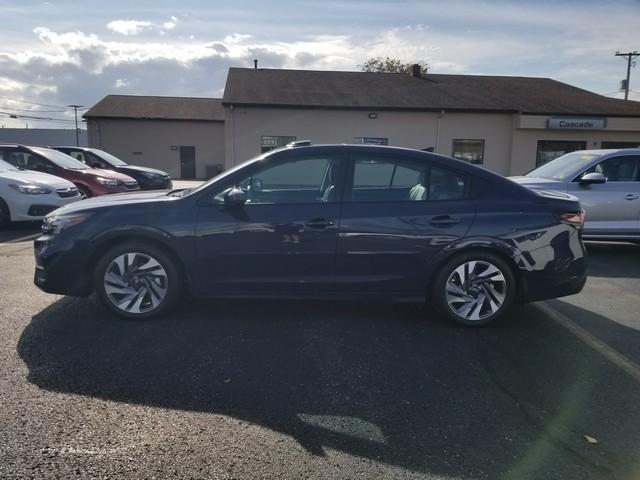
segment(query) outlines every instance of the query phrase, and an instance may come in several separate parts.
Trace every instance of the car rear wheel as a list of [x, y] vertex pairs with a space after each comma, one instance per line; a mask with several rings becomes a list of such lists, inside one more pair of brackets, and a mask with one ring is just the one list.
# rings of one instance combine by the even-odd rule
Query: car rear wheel
[[470, 252], [455, 257], [444, 265], [437, 276], [432, 289], [432, 299], [437, 309], [449, 319], [457, 323], [468, 326], [480, 326], [496, 321], [504, 315], [513, 304], [516, 291], [516, 282], [515, 277], [509, 265], [500, 257], [489, 252]]
[[8, 207], [2, 198], [0, 198], [0, 230], [8, 227], [11, 221], [10, 214]]
[[96, 269], [94, 280], [96, 292], [103, 304], [121, 316], [133, 319], [143, 319], [159, 315], [165, 312], [175, 304], [179, 297], [182, 283], [180, 270], [173, 259], [163, 250], [153, 245], [147, 245], [137, 242], [130, 242], [112, 249], [102, 257]]

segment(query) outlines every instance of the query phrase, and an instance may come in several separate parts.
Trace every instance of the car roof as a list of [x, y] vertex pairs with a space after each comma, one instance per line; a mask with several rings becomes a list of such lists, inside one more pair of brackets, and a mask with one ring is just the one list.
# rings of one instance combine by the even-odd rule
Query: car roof
[[593, 155], [602, 155], [600, 156], [615, 154], [640, 154], [640, 147], [636, 148], [632, 148], [612, 149], [595, 149], [583, 150], [575, 151], [581, 153]]

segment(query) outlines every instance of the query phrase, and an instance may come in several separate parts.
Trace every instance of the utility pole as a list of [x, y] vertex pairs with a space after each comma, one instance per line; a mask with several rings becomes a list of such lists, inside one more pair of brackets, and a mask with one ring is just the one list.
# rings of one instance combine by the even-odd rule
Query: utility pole
[[640, 52], [636, 51], [631, 52], [625, 52], [627, 53], [616, 52], [614, 56], [627, 57], [627, 72], [625, 88], [625, 95], [624, 100], [628, 100], [629, 87], [630, 79], [630, 69], [632, 65], [635, 67], [635, 62], [632, 61], [637, 57], [640, 56]]
[[75, 123], [76, 142], [76, 146], [79, 146], [79, 132], [78, 125], [77, 110], [78, 108], [82, 108], [82, 105], [74, 105], [72, 104], [67, 106], [74, 109]]

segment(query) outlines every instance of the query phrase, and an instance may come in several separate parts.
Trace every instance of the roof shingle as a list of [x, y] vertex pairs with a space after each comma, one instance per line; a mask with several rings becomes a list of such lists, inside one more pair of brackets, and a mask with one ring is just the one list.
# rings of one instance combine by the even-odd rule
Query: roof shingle
[[547, 78], [468, 75], [425, 74], [420, 77], [403, 74], [333, 71], [230, 68], [228, 75], [222, 103], [287, 107], [338, 108], [364, 108], [410, 110], [428, 110], [514, 112], [537, 114], [640, 116], [640, 102], [613, 99]]
[[211, 121], [224, 121], [224, 109], [219, 98], [168, 97], [157, 96], [111, 95], [107, 95], [83, 115], [86, 118], [120, 118], [143, 119], [182, 120]]

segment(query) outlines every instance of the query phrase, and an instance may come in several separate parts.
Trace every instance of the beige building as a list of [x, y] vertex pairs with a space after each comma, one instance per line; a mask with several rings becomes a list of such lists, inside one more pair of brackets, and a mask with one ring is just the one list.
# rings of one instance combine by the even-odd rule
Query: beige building
[[415, 68], [412, 75], [402, 74], [230, 68], [222, 102], [225, 109], [226, 168], [291, 140], [309, 139], [314, 143], [371, 143], [425, 149], [467, 160], [506, 175], [522, 174], [536, 166], [569, 151], [592, 148], [640, 146], [640, 103], [609, 98], [546, 78], [422, 74]]
[[314, 143], [366, 143], [425, 149], [460, 158], [506, 175], [517, 175], [570, 151], [595, 148], [620, 148], [640, 145], [640, 103], [609, 98], [546, 78], [425, 74], [416, 69], [410, 74], [230, 68], [223, 99], [108, 95], [86, 113], [90, 146], [104, 149], [130, 163], [155, 167], [168, 172], [174, 178], [209, 178], [221, 167], [228, 168], [261, 153], [295, 140], [310, 140]]
[[165, 171], [175, 178], [203, 178], [210, 177], [223, 168], [225, 162], [224, 129], [224, 112], [219, 99], [202, 98], [107, 95], [84, 115], [89, 133], [89, 146], [106, 150], [130, 164], [152, 167]]

